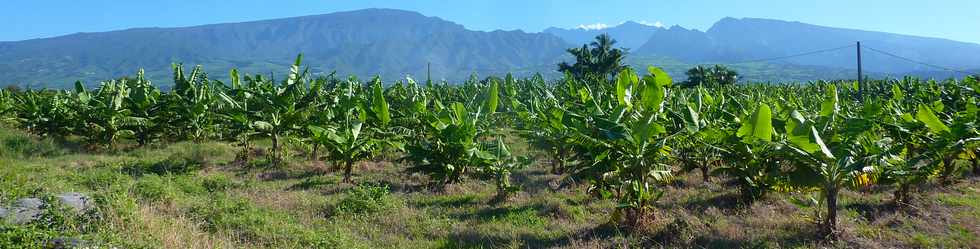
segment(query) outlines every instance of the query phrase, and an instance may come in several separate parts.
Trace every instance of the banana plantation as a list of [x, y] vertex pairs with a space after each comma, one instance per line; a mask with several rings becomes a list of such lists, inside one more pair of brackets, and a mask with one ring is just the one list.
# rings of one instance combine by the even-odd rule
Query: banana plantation
[[[563, 182], [541, 192], [569, 190], [587, 197], [574, 203], [609, 202], [609, 208], [598, 211], [599, 221], [626, 232], [642, 230], [670, 217], [671, 202], [664, 202], [676, 188], [696, 188], [697, 182], [712, 183], [733, 190], [735, 202], [747, 205], [776, 198], [812, 207], [813, 216], [799, 216], [817, 238], [814, 243], [832, 242], [852, 232], [838, 226], [843, 215], [842, 192], [854, 199], [864, 195], [884, 195], [890, 198], [875, 201], [896, 210], [919, 210], [922, 195], [971, 180], [980, 173], [978, 118], [980, 83], [977, 78], [938, 81], [913, 78], [857, 81], [821, 81], [798, 84], [734, 84], [710, 86], [677, 83], [660, 68], [626, 69], [608, 77], [574, 77], [548, 81], [540, 77], [474, 77], [458, 84], [408, 79], [391, 81], [313, 74], [301, 65], [301, 55], [283, 78], [247, 74], [235, 70], [215, 81], [198, 66], [188, 71], [181, 65], [173, 65], [173, 85], [165, 90], [147, 80], [140, 70], [135, 76], [106, 81], [93, 88], [77, 83], [71, 90], [35, 89], [0, 92], [0, 117], [6, 125], [52, 143], [77, 145], [76, 154], [110, 155], [177, 144], [222, 145], [233, 148], [234, 160], [224, 165], [246, 168], [284, 168], [302, 161], [323, 167], [308, 177], [337, 176], [336, 186], [373, 186], [366, 175], [382, 166], [412, 180], [398, 186], [370, 187], [360, 195], [375, 196], [371, 190], [393, 188], [411, 193], [404, 185], [419, 186], [435, 196], [465, 193], [473, 183], [492, 188], [491, 205], [505, 205], [530, 189], [516, 172], [536, 169]], [[286, 241], [298, 247], [329, 247], [322, 244], [291, 241], [262, 232], [244, 234], [244, 241]], [[143, 199], [127, 206], [110, 201], [99, 203], [108, 214], [129, 208], [134, 213], [153, 212], [137, 208]], [[203, 234], [236, 231], [212, 219], [205, 219]], [[508, 247], [504, 243], [473, 245], [445, 244], [441, 247]], [[218, 208], [197, 208], [189, 203], [192, 214], [213, 214]], [[304, 234], [303, 228], [277, 227], [276, 233]], [[976, 242], [976, 229], [967, 229], [966, 243]], [[26, 194], [0, 195], [0, 201], [6, 201]], [[651, 235], [653, 241], [671, 240], [663, 238]], [[655, 243], [627, 247], [654, 247]], [[538, 247], [519, 243], [512, 247]], [[135, 190], [122, 190], [120, 194], [127, 195]], [[270, 242], [269, 247], [288, 245]], [[9, 173], [4, 180], [17, 178]]]

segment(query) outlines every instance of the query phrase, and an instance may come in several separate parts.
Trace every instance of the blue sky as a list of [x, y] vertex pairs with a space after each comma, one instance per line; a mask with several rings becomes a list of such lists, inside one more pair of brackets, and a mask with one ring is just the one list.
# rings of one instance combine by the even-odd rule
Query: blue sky
[[590, 1], [574, 0], [557, 1], [547, 0], [419, 0], [415, 1], [393, 0], [332, 0], [328, 1], [306, 0], [243, 0], [233, 1], [199, 0], [137, 1], [102, 0], [6, 0], [0, 12], [0, 41], [20, 40], [55, 36], [79, 32], [96, 32], [138, 27], [172, 27], [278, 18], [366, 8], [393, 8], [417, 11], [429, 16], [437, 16], [477, 30], [514, 29], [537, 32], [551, 26], [566, 27], [599, 23], [614, 25], [629, 20], [676, 25], [704, 30], [724, 16], [770, 18], [803, 22], [821, 25], [936, 37], [980, 43], [980, 0], [944, 0], [922, 1], [900, 0], [742, 0], [738, 1], [678, 0], [665, 1], [651, 0], [594, 0]]

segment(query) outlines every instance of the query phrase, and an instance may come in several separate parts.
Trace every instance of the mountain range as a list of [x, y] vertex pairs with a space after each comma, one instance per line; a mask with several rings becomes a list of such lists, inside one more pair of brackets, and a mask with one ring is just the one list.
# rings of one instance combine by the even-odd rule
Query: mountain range
[[605, 33], [616, 39], [621, 47], [634, 50], [646, 44], [654, 34], [664, 30], [662, 27], [644, 24], [632, 21], [628, 21], [613, 27], [603, 28], [600, 29], [580, 27], [572, 29], [567, 29], [552, 27], [546, 29], [542, 32], [555, 35], [572, 44], [584, 44], [593, 41], [596, 36]]
[[[550, 28], [538, 33], [518, 31], [473, 31], [453, 22], [408, 11], [389, 9], [365, 9], [320, 15], [247, 22], [172, 28], [142, 28], [96, 33], [80, 33], [57, 37], [0, 43], [0, 85], [14, 84], [31, 87], [65, 87], [79, 79], [90, 85], [104, 80], [133, 74], [139, 68], [146, 69], [148, 77], [163, 85], [169, 84], [170, 64], [202, 65], [212, 78], [223, 79], [231, 68], [263, 74], [284, 72], [297, 54], [301, 53], [313, 72], [365, 77], [380, 76], [387, 81], [399, 79], [409, 75], [454, 81], [465, 79], [474, 73], [481, 76], [514, 72], [521, 76], [539, 72], [548, 77], [561, 77], [554, 70], [558, 61], [571, 60], [564, 50], [589, 42], [597, 34], [607, 33], [619, 41], [618, 45], [629, 49], [628, 63], [639, 68], [649, 64], [661, 65], [678, 78], [692, 65], [710, 63], [730, 63], [780, 57], [829, 48], [840, 48], [804, 56], [730, 65], [743, 74], [745, 80], [766, 81], [854, 78], [856, 48], [847, 46], [862, 40], [865, 70], [872, 76], [912, 74], [930, 77], [963, 76], [939, 71], [923, 64], [938, 65], [959, 69], [980, 68], [980, 44], [905, 35], [818, 26], [804, 23], [752, 18], [724, 18], [705, 31], [674, 26], [667, 28], [630, 22], [603, 29], [572, 29]], [[911, 62], [878, 52], [882, 51], [922, 63]]]

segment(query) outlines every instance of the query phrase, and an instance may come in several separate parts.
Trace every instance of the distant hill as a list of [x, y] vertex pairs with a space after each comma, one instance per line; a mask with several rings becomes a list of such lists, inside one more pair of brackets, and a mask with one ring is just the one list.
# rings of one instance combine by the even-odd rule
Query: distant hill
[[76, 80], [83, 80], [87, 83], [132, 74], [139, 68], [145, 68], [151, 78], [165, 84], [169, 82], [171, 62], [182, 62], [188, 65], [203, 64], [213, 78], [224, 77], [233, 66], [252, 73], [284, 72], [297, 54], [303, 53], [307, 64], [319, 72], [337, 71], [343, 75], [351, 74], [363, 77], [381, 75], [389, 80], [411, 74], [419, 78], [425, 77], [429, 62], [433, 78], [463, 79], [471, 73], [512, 71], [534, 65], [554, 65], [564, 53], [572, 45], [550, 34], [503, 31], [484, 32], [467, 30], [463, 26], [434, 17], [427, 17], [414, 12], [386, 9], [368, 9], [356, 11], [252, 22], [220, 24], [178, 28], [143, 28], [97, 33], [82, 33], [52, 38], [0, 43], [0, 85], [13, 83], [35, 86], [65, 86]]
[[[0, 85], [15, 84], [31, 87], [67, 87], [77, 79], [95, 85], [101, 80], [131, 75], [142, 67], [158, 85], [170, 84], [170, 63], [181, 62], [189, 66], [201, 64], [212, 78], [225, 79], [230, 68], [238, 68], [247, 73], [284, 74], [297, 54], [304, 53], [304, 63], [315, 73], [337, 72], [342, 76], [372, 77], [379, 74], [386, 80], [400, 79], [407, 75], [424, 78], [430, 62], [433, 79], [462, 80], [475, 73], [481, 76], [514, 72], [521, 76], [538, 73], [550, 78], [562, 77], [555, 71], [557, 62], [571, 59], [564, 50], [590, 42], [597, 34], [608, 33], [619, 42], [617, 46], [631, 48], [627, 60], [630, 65], [641, 68], [651, 64], [665, 67], [678, 81], [684, 78], [683, 71], [698, 64], [727, 63], [746, 60], [777, 57], [833, 47], [848, 46], [859, 40], [868, 48], [864, 53], [864, 68], [867, 75], [877, 77], [912, 75], [941, 78], [963, 76], [872, 52], [871, 47], [923, 62], [959, 69], [980, 68], [980, 44], [933, 38], [818, 26], [804, 23], [752, 18], [723, 18], [705, 32], [678, 26], [664, 28], [631, 22], [603, 29], [572, 29], [550, 28], [537, 34], [518, 31], [473, 31], [455, 23], [409, 11], [386, 9], [361, 10], [282, 19], [173, 28], [142, 28], [96, 33], [81, 33], [57, 37], [0, 43]], [[853, 78], [856, 74], [853, 47], [831, 52], [780, 60], [734, 65], [746, 81], [773, 81]]]
[[[952, 41], [953, 40], [819, 26], [797, 22], [750, 18], [724, 18], [716, 23], [706, 32], [686, 29], [678, 26], [654, 33], [646, 44], [633, 52], [637, 55], [650, 56], [655, 55], [672, 57], [689, 63], [710, 62], [728, 62], [785, 56], [805, 52], [850, 45], [858, 41], [862, 42], [865, 69], [888, 74], [933, 71], [937, 69], [891, 57], [869, 50], [873, 48], [927, 63], [962, 69], [980, 67], [980, 44]], [[798, 57], [781, 61], [785, 63], [836, 68], [853, 68], [855, 63], [855, 48], [838, 51]]]
[[601, 29], [588, 29], [582, 28], [566, 29], [553, 27], [545, 29], [544, 33], [552, 34], [557, 36], [572, 44], [584, 44], [593, 41], [596, 36], [605, 33], [607, 33], [618, 41], [617, 46], [634, 50], [639, 48], [648, 42], [653, 34], [664, 29], [659, 27], [643, 24], [632, 21], [628, 21], [617, 26]]

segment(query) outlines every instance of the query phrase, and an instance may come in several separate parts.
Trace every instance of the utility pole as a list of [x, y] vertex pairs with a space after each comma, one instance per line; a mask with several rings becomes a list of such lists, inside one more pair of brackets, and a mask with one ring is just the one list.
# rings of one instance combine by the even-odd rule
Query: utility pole
[[862, 66], [861, 45], [860, 41], [858, 41], [856, 45], [857, 57], [857, 62], [858, 84], [858, 98], [860, 101], [863, 97], [864, 79], [863, 77]]

